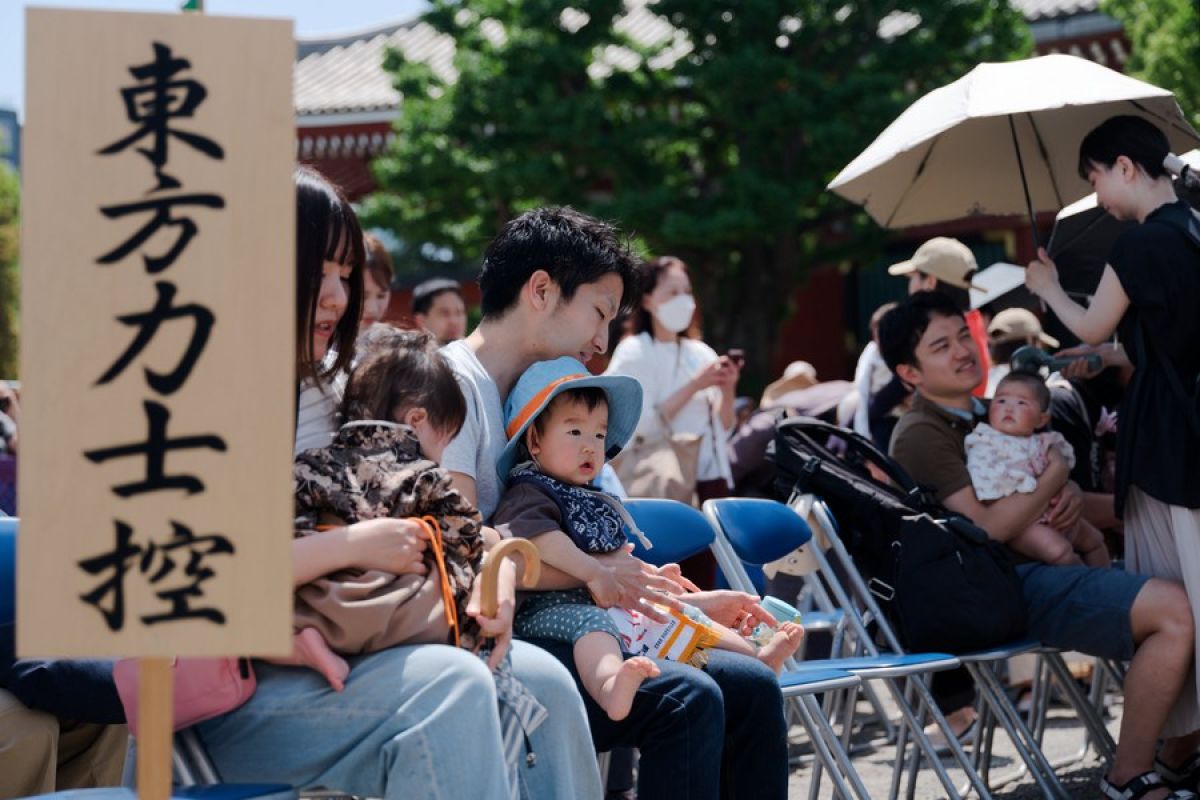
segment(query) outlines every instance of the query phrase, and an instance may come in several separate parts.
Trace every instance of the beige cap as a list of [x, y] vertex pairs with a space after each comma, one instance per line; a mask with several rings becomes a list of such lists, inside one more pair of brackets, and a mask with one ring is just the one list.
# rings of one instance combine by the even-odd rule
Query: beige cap
[[935, 277], [940, 281], [962, 289], [979, 288], [970, 283], [970, 278], [978, 269], [976, 260], [971, 250], [958, 240], [945, 237], [935, 237], [922, 244], [910, 260], [891, 265], [888, 270], [890, 275], [899, 276], [918, 272]]
[[781, 378], [768, 385], [763, 393], [760, 405], [768, 405], [771, 400], [785, 393], [800, 389], [808, 388], [818, 383], [816, 370], [811, 363], [804, 361], [793, 361], [785, 369]]
[[991, 341], [999, 343], [1036, 339], [1039, 343], [1047, 347], [1056, 348], [1060, 345], [1059, 341], [1045, 333], [1039, 320], [1031, 311], [1023, 308], [1010, 308], [1001, 311], [995, 315], [988, 327], [988, 334]]

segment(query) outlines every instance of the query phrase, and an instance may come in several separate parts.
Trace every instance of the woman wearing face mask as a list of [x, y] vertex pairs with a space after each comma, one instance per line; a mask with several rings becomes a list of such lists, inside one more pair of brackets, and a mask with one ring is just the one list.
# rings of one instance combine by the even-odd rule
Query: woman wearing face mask
[[[697, 494], [699, 501], [729, 495], [734, 486], [725, 442], [735, 425], [735, 391], [741, 364], [717, 353], [699, 339], [692, 338], [696, 308], [686, 264], [678, 258], [665, 256], [643, 264], [641, 306], [635, 313], [635, 335], [626, 337], [615, 348], [607, 373], [630, 375], [642, 383], [645, 400], [636, 434], [649, 437], [661, 433], [664, 418], [674, 433], [693, 433], [702, 437], [697, 474]], [[697, 564], [688, 577], [709, 589], [716, 570], [710, 556], [704, 560], [711, 566], [706, 571]]]

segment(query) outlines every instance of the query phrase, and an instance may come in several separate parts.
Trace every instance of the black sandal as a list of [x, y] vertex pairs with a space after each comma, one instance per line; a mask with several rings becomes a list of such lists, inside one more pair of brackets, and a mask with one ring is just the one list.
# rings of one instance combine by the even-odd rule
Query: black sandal
[[[1100, 781], [1100, 789], [1103, 795], [1110, 800], [1136, 800], [1153, 791], [1171, 788], [1156, 771], [1147, 771], [1118, 786], [1113, 784], [1104, 776]], [[1197, 794], [1187, 790], [1175, 789], [1167, 796], [1166, 800], [1196, 800]]]
[[1190, 759], [1177, 767], [1171, 767], [1161, 760], [1161, 757], [1156, 757], [1154, 763], [1155, 770], [1172, 789], [1186, 789], [1194, 791], [1200, 786], [1200, 753], [1193, 755]]

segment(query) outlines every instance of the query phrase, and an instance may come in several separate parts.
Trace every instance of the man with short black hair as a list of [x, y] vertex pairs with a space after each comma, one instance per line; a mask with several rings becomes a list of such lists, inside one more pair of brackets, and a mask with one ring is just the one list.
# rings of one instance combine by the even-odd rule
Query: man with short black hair
[[413, 290], [412, 313], [416, 325], [433, 333], [439, 344], [444, 346], [465, 336], [467, 320], [465, 302], [460, 285], [457, 281], [445, 278], [433, 278], [418, 284]]
[[[1078, 488], [1067, 482], [1068, 469], [1062, 456], [1053, 453], [1032, 494], [1014, 494], [985, 505], [975, 495], [966, 465], [964, 438], [986, 414], [986, 406], [971, 394], [980, 377], [980, 354], [955, 303], [934, 292], [918, 292], [889, 312], [880, 323], [880, 343], [885, 362], [916, 392], [912, 409], [898, 422], [891, 444], [891, 455], [922, 485], [931, 489], [944, 506], [971, 519], [997, 541], [1005, 542], [1049, 510], [1049, 524], [1063, 529], [1078, 520], [1082, 505]], [[1156, 740], [1186, 677], [1192, 656], [1194, 630], [1186, 593], [1178, 583], [1112, 570], [1044, 565], [1030, 562], [1016, 565], [1025, 597], [1030, 636], [1050, 645], [1120, 660], [1132, 659], [1125, 683], [1125, 707], [1117, 752], [1106, 782], [1118, 787], [1153, 769]]]
[[[483, 319], [466, 339], [442, 349], [458, 375], [469, 412], [461, 433], [445, 448], [442, 464], [464, 496], [476, 503], [485, 520], [491, 518], [503, 491], [496, 465], [506, 443], [503, 403], [519, 376], [533, 363], [569, 355], [583, 362], [608, 348], [609, 324], [619, 312], [629, 310], [638, 294], [637, 262], [616, 228], [568, 208], [532, 209], [507, 224], [486, 250], [480, 281]], [[658, 661], [662, 674], [641, 684], [629, 716], [616, 723], [589, 697], [584, 697], [596, 750], [635, 747], [640, 751], [638, 795], [645, 798], [694, 798], [747, 797], [781, 800], [787, 797], [787, 730], [778, 683], [773, 672], [754, 658], [713, 650], [705, 671], [678, 662]], [[620, 606], [657, 615], [650, 602], [677, 606], [678, 583], [623, 550], [596, 557], [621, 585]], [[765, 615], [752, 596], [737, 592], [701, 592], [688, 595], [688, 601], [720, 623], [736, 622], [737, 615]], [[541, 639], [536, 641], [576, 675], [571, 645]], [[545, 566], [539, 588], [570, 588], [581, 583]]]

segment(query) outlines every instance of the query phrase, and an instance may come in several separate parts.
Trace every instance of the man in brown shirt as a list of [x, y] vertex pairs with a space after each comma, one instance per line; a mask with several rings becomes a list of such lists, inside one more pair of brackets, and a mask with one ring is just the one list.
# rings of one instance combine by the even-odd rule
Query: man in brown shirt
[[[1050, 524], [1064, 527], [1074, 523], [1083, 508], [1078, 488], [1067, 482], [1068, 468], [1061, 456], [1053, 455], [1034, 492], [1005, 497], [985, 505], [976, 496], [967, 471], [963, 440], [979, 419], [986, 417], [986, 407], [970, 394], [981, 378], [980, 355], [960, 311], [949, 301], [934, 292], [917, 292], [886, 315], [880, 325], [880, 348], [889, 367], [916, 392], [913, 408], [898, 423], [891, 442], [892, 456], [920, 483], [933, 490], [942, 505], [973, 520], [998, 541], [1005, 542], [1051, 508]], [[1191, 660], [1194, 632], [1186, 593], [1178, 583], [1111, 570], [1026, 563], [1017, 566], [1025, 598], [1031, 636], [1047, 644], [1110, 658], [1132, 659], [1124, 687], [1125, 703], [1117, 752], [1106, 782], [1119, 788], [1154, 770], [1156, 741], [1168, 713], [1180, 691]], [[1194, 752], [1200, 740], [1195, 734], [1167, 741], [1161, 758], [1168, 764], [1182, 763]], [[1159, 789], [1145, 796], [1159, 798], [1168, 795]]]

